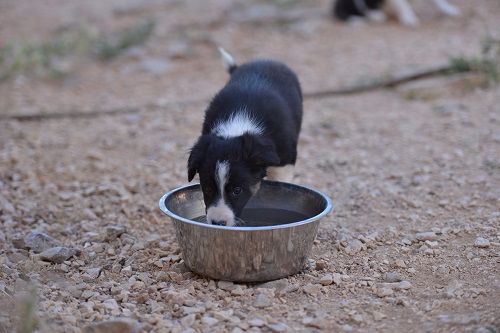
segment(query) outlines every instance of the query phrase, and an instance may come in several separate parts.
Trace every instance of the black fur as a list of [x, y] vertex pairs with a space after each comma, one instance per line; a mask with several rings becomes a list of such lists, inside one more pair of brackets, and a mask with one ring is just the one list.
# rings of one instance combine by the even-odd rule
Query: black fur
[[[340, 20], [345, 21], [349, 19], [354, 16], [365, 16], [366, 12], [356, 4], [355, 0], [335, 0], [333, 4], [332, 12], [335, 17]], [[358, 0], [363, 3], [366, 9], [372, 10], [381, 9], [383, 4], [384, 0]]]
[[[215, 169], [217, 161], [230, 161], [230, 176], [226, 186], [224, 199], [236, 216], [240, 215], [243, 208], [255, 191], [255, 187], [266, 176], [266, 168], [270, 166], [284, 166], [290, 164], [295, 164], [297, 156], [297, 145], [302, 119], [302, 95], [299, 82], [295, 74], [284, 64], [270, 60], [259, 60], [238, 66], [233, 66], [228, 69], [232, 76], [225, 86], [212, 100], [206, 111], [201, 135], [191, 151], [188, 162], [188, 181], [192, 180], [196, 174], [200, 173], [200, 180], [207, 208], [216, 203], [221, 197], [215, 178]], [[219, 137], [212, 132], [217, 124], [227, 120], [235, 113], [241, 112], [243, 110], [260, 124], [263, 130], [262, 135], [247, 133], [237, 137], [225, 138]]]

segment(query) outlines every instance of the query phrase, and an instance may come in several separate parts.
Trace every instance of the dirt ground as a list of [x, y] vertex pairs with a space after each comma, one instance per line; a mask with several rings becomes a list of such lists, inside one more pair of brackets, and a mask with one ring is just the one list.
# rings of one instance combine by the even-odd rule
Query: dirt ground
[[[385, 75], [442, 64], [452, 56], [473, 56], [479, 54], [481, 41], [488, 35], [500, 39], [500, 4], [497, 0], [453, 1], [463, 10], [460, 18], [444, 18], [423, 0], [415, 2], [422, 24], [417, 29], [406, 28], [394, 23], [349, 26], [332, 21], [328, 15], [329, 1], [214, 1], [116, 1], [11, 0], [0, 2], [0, 42], [50, 40], [60, 28], [77, 23], [104, 32], [153, 18], [156, 28], [145, 44], [131, 48], [109, 62], [81, 56], [70, 73], [61, 79], [41, 77], [28, 70], [0, 83], [0, 332], [30, 332], [31, 315], [39, 332], [78, 332], [85, 326], [120, 317], [129, 320], [108, 324], [114, 328], [90, 326], [82, 332], [211, 332], [500, 332], [500, 86], [481, 87], [461, 76], [425, 80], [392, 89], [354, 95], [306, 100], [295, 182], [320, 189], [333, 199], [335, 210], [322, 221], [307, 268], [300, 274], [265, 284], [236, 284], [212, 281], [185, 271], [170, 221], [158, 211], [157, 201], [164, 192], [187, 182], [186, 153], [200, 132], [204, 105], [228, 79], [214, 46], [223, 45], [241, 62], [258, 57], [278, 58], [297, 71], [305, 93], [375, 80]], [[57, 113], [57, 118], [17, 120], [12, 116]], [[64, 247], [56, 257], [41, 251], [57, 245]]]

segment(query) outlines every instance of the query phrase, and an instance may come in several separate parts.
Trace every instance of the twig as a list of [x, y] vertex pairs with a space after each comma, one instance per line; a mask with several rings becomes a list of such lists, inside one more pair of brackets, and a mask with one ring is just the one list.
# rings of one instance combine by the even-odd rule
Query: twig
[[[194, 100], [189, 100], [173, 102], [165, 104], [148, 104], [141, 107], [123, 108], [117, 108], [106, 110], [83, 111], [59, 112], [52, 112], [22, 115], [0, 115], [0, 120], [35, 121], [69, 118], [89, 118], [103, 116], [130, 114], [161, 109], [180, 108], [206, 103], [207, 99], [198, 99]], [[425, 78], [433, 77], [447, 74], [454, 68], [450, 65], [445, 65], [392, 77], [372, 83], [344, 88], [321, 90], [323, 91], [305, 92], [303, 95], [305, 99], [315, 99], [326, 98], [336, 96], [356, 94], [382, 89], [392, 88], [405, 83]]]

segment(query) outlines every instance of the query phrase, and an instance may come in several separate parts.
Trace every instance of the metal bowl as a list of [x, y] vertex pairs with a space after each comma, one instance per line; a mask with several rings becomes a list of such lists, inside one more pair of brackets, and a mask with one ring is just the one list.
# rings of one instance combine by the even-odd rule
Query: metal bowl
[[194, 221], [205, 215], [205, 208], [202, 192], [199, 184], [183, 186], [165, 194], [159, 201], [160, 209], [172, 219], [175, 227], [177, 240], [180, 246], [186, 266], [194, 272], [218, 280], [245, 282], [267, 281], [281, 278], [298, 272], [302, 270], [309, 255], [319, 226], [319, 220], [332, 209], [331, 200], [321, 192], [302, 186], [281, 182], [263, 181], [260, 190], [247, 204], [241, 216], [246, 223], [241, 226], [226, 227]]

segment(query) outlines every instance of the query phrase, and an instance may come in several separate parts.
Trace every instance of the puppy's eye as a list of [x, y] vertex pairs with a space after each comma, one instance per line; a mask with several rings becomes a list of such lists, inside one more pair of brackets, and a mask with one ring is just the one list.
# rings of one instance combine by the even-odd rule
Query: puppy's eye
[[241, 194], [242, 190], [242, 188], [240, 187], [234, 187], [232, 191], [232, 195], [235, 196], [239, 196]]

